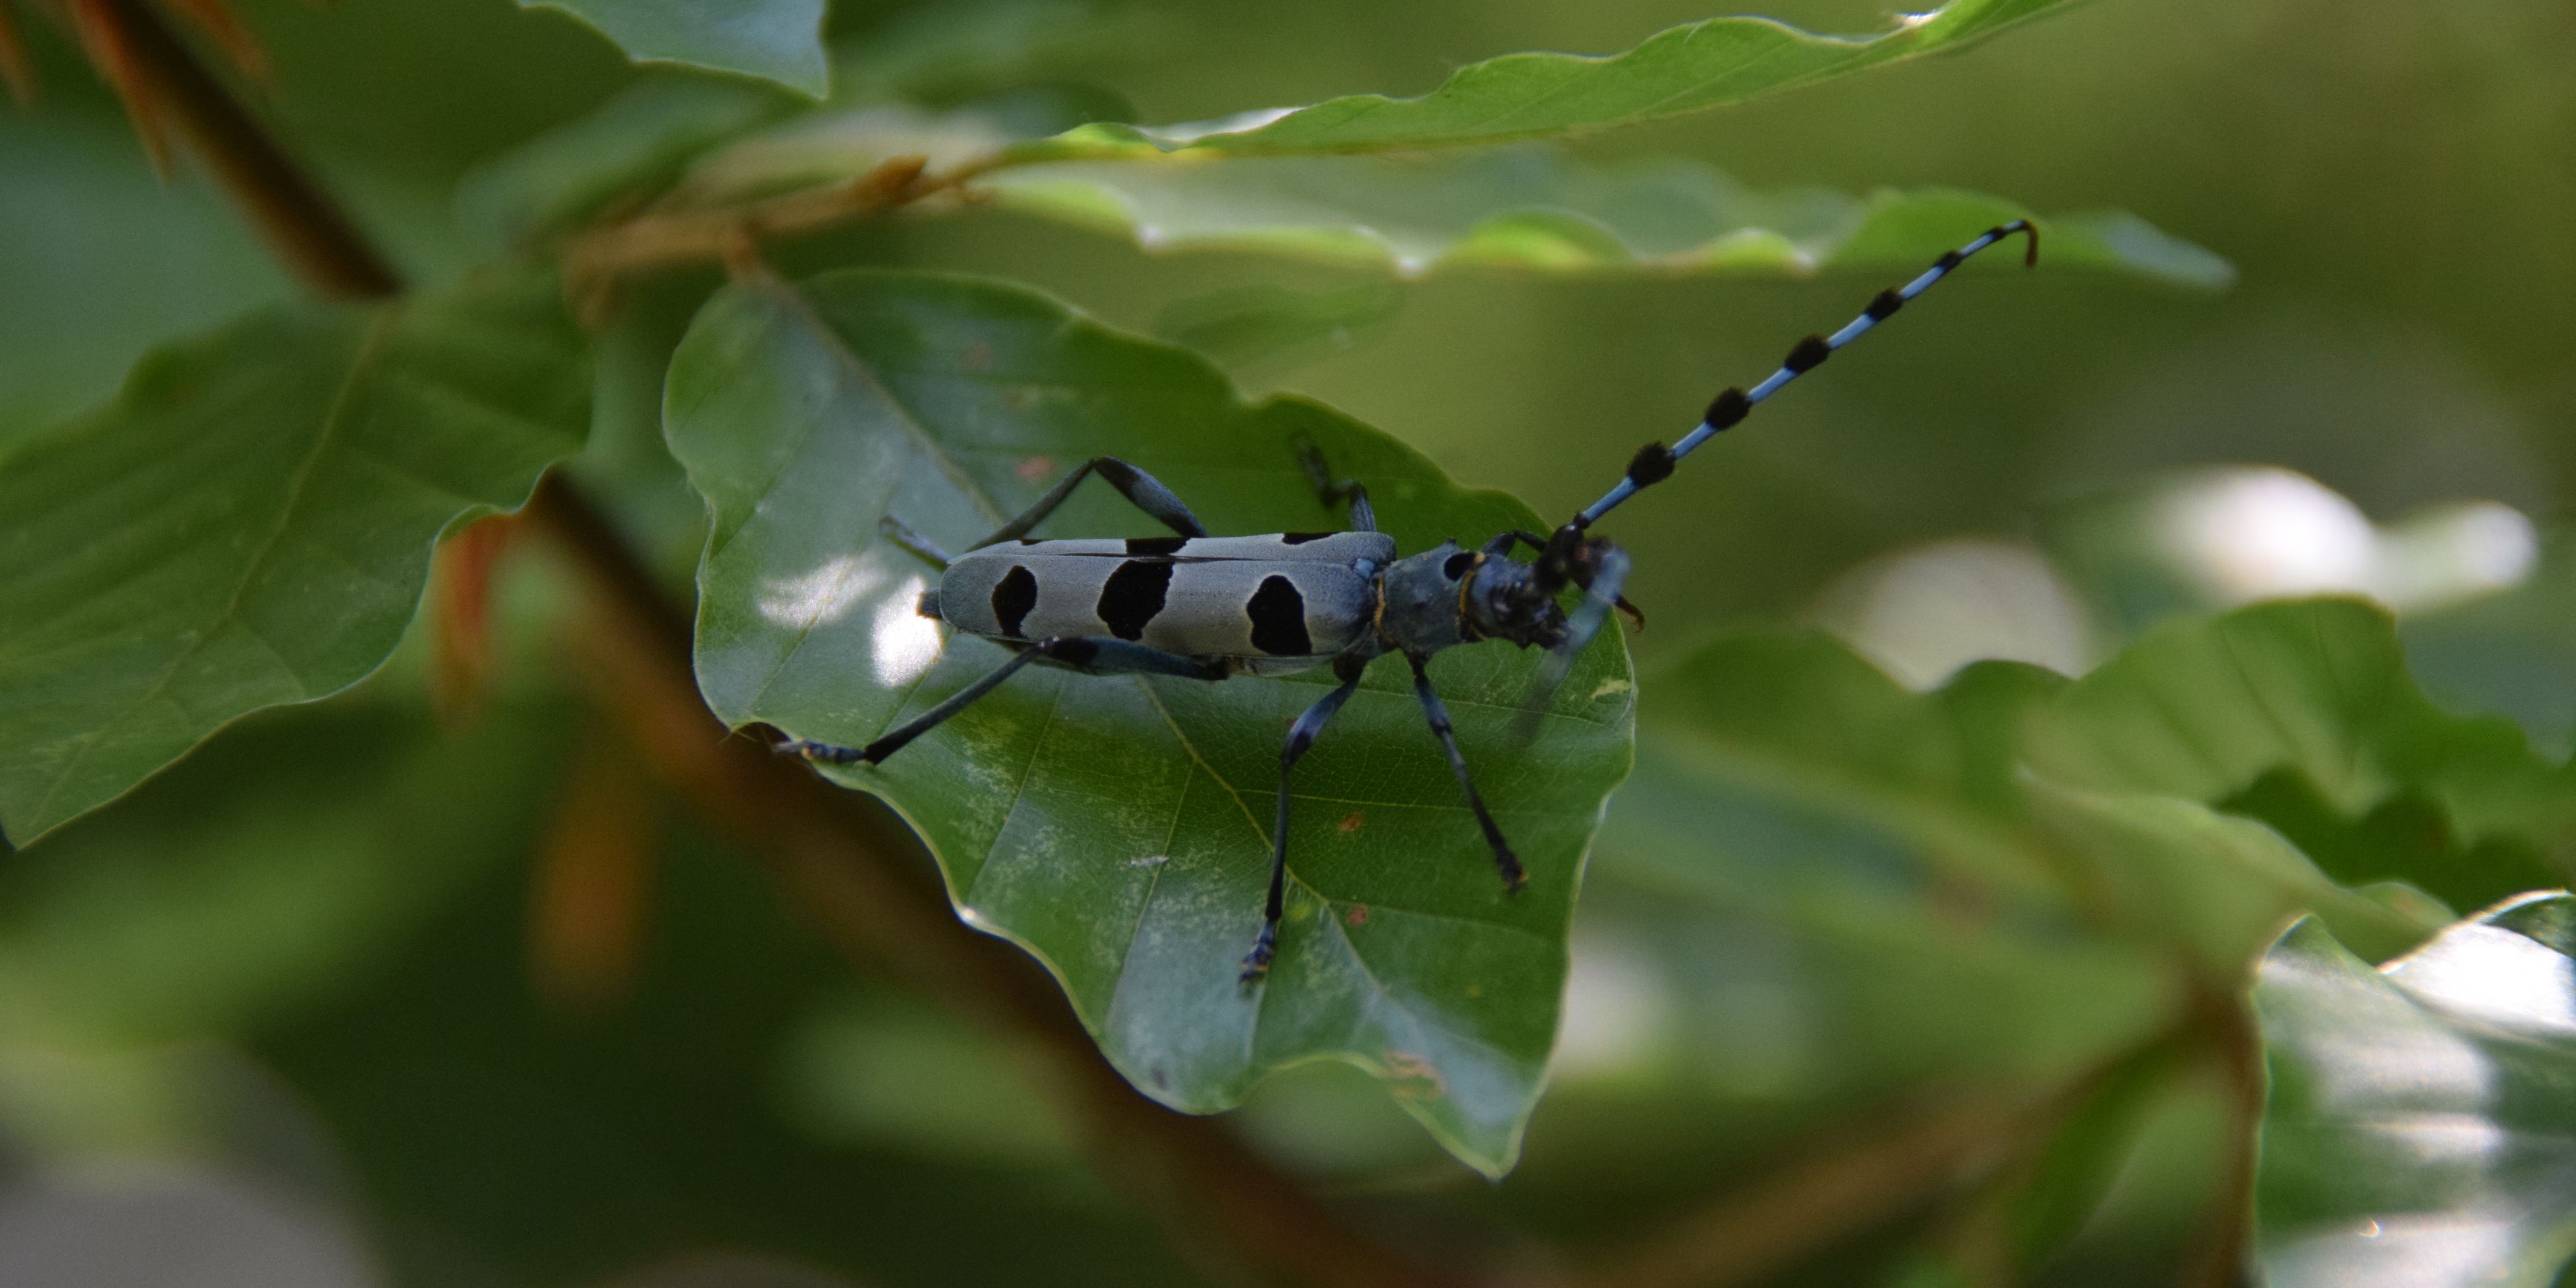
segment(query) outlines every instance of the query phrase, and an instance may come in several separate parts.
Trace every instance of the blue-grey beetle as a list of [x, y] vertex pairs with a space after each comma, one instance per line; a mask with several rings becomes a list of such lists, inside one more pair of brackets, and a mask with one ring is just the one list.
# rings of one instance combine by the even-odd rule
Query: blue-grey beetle
[[[1495, 639], [1552, 651], [1539, 676], [1540, 693], [1553, 688], [1615, 607], [1635, 614], [1619, 595], [1630, 561], [1611, 541], [1586, 535], [1591, 525], [1634, 493], [1671, 475], [1677, 461], [1982, 250], [2013, 234], [2028, 237], [2025, 264], [2036, 263], [2039, 234], [2025, 219], [1989, 229], [1902, 287], [1880, 292], [1859, 317], [1831, 335], [1800, 340], [1777, 370], [1749, 390], [1728, 387], [1712, 402], [1701, 424], [1673, 446], [1647, 443], [1612, 490], [1547, 537], [1518, 531], [1499, 534], [1473, 551], [1451, 544], [1399, 559], [1393, 538], [1379, 532], [1363, 486], [1334, 479], [1310, 447], [1303, 458], [1313, 484], [1328, 505], [1348, 503], [1352, 531], [1212, 538], [1175, 494], [1150, 475], [1115, 457], [1098, 457], [1075, 469], [1023, 514], [960, 557], [949, 558], [890, 518], [888, 535], [943, 570], [919, 611], [1013, 650], [1013, 658], [912, 721], [857, 749], [791, 738], [778, 750], [826, 763], [879, 762], [1036, 661], [1093, 674], [1161, 674], [1214, 681], [1240, 674], [1276, 674], [1329, 665], [1341, 683], [1294, 721], [1283, 748], [1265, 922], [1241, 969], [1247, 983], [1265, 975], [1274, 953], [1282, 910], [1292, 767], [1356, 688], [1366, 662], [1392, 651], [1408, 658], [1418, 699], [1491, 849], [1506, 889], [1519, 890], [1526, 874], [1479, 796], [1424, 666], [1431, 654], [1455, 645]], [[1092, 473], [1178, 535], [1127, 539], [1026, 540], [1026, 535]], [[1529, 564], [1510, 557], [1519, 544], [1536, 552]], [[1570, 611], [1560, 600], [1569, 589], [1581, 595]]]

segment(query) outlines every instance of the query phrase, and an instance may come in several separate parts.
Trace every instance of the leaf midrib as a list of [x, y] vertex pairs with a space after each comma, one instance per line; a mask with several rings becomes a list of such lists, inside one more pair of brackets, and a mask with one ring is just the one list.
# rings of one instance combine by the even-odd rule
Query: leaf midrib
[[[64, 763], [30, 814], [39, 825], [67, 784], [108, 733], [122, 725], [142, 708], [162, 698], [181, 669], [239, 613], [248, 589], [268, 563], [297, 516], [297, 509], [318, 465], [347, 419], [345, 413], [361, 378], [382, 347], [401, 308], [389, 305], [372, 318], [325, 413], [320, 433], [292, 476], [276, 522], [244, 565], [222, 608], [145, 690], [115, 715], [78, 737], [78, 747]], [[262, 638], [260, 644], [276, 657], [276, 649]]]

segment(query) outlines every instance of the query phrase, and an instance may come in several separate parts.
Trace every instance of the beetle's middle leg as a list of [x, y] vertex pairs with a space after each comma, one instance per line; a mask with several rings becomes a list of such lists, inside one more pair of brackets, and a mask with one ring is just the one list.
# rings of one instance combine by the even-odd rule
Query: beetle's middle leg
[[938, 571], [944, 572], [954, 560], [945, 551], [891, 513], [880, 517], [879, 532], [897, 546], [934, 567]]
[[1336, 659], [1335, 674], [1343, 682], [1304, 712], [1292, 726], [1282, 750], [1272, 859], [1263, 927], [1252, 951], [1243, 959], [1240, 980], [1248, 983], [1265, 975], [1271, 963], [1284, 906], [1285, 859], [1291, 810], [1290, 779], [1294, 765], [1309, 749], [1326, 724], [1356, 690], [1365, 664], [1351, 658]]
[[1223, 663], [1180, 655], [1113, 638], [1079, 637], [1052, 637], [1027, 645], [1007, 661], [926, 712], [861, 748], [791, 738], [775, 747], [779, 753], [797, 755], [813, 762], [839, 764], [858, 762], [877, 764], [996, 688], [1029, 663], [1045, 660], [1094, 674], [1162, 674], [1212, 681], [1229, 678], [1234, 670]]
[[1516, 892], [1527, 883], [1526, 872], [1505, 839], [1473, 784], [1464, 758], [1455, 740], [1453, 729], [1444, 705], [1433, 688], [1427, 675], [1424, 656], [1407, 654], [1415, 679], [1416, 692], [1432, 731], [1440, 742], [1465, 797], [1488, 842], [1496, 865], [1508, 889]]

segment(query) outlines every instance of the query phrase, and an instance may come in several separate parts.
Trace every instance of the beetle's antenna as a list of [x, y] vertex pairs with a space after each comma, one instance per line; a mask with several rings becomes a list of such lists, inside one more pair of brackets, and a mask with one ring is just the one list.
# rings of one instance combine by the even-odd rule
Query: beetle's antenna
[[1881, 291], [1858, 317], [1830, 336], [1810, 335], [1798, 342], [1777, 370], [1750, 390], [1728, 387], [1711, 404], [1702, 423], [1669, 449], [1659, 441], [1647, 443], [1631, 460], [1624, 478], [1599, 500], [1578, 514], [1567, 526], [1578, 533], [1642, 489], [1671, 476], [1678, 461], [1714, 435], [1740, 422], [1751, 410], [1800, 375], [1822, 364], [1832, 353], [1861, 336], [1943, 278], [1968, 258], [2014, 234], [2028, 237], [2025, 266], [2037, 264], [2039, 232], [2028, 219], [2019, 219], [1993, 228], [1958, 249], [1943, 255], [1932, 267], [1902, 287]]

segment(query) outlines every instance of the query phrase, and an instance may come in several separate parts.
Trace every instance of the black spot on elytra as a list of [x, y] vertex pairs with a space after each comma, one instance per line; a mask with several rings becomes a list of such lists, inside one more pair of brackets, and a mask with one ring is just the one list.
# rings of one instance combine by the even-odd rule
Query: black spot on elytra
[[1443, 573], [1448, 580], [1455, 581], [1461, 579], [1475, 566], [1476, 556], [1473, 552], [1461, 551], [1447, 558], [1443, 565]]
[[1109, 576], [1097, 603], [1097, 614], [1114, 636], [1129, 641], [1140, 640], [1145, 627], [1163, 608], [1175, 565], [1166, 561], [1129, 560], [1120, 564]]
[[1286, 576], [1273, 575], [1264, 579], [1247, 605], [1252, 624], [1251, 638], [1253, 645], [1264, 653], [1275, 656], [1301, 656], [1313, 653], [1312, 642], [1305, 623], [1302, 595]]
[[1282, 543], [1288, 545], [1299, 545], [1327, 538], [1337, 534], [1324, 532], [1295, 532], [1281, 534]]
[[1002, 634], [1007, 637], [1020, 637], [1023, 620], [1035, 605], [1037, 598], [1037, 583], [1032, 573], [1024, 566], [1014, 565], [995, 586], [991, 596], [991, 605]]
[[1125, 552], [1131, 556], [1169, 556], [1179, 552], [1188, 539], [1176, 536], [1163, 537], [1131, 538], [1125, 539]]

